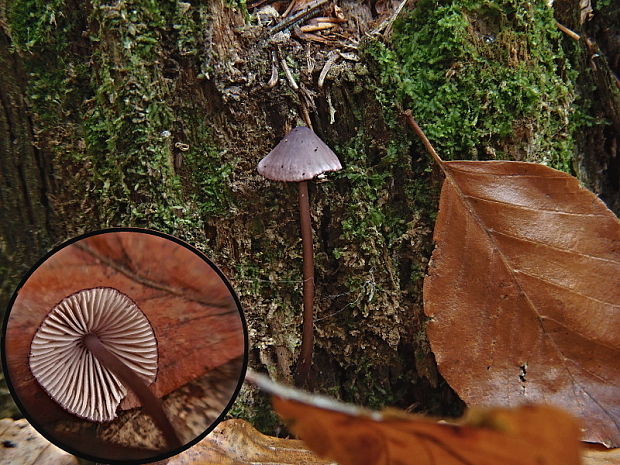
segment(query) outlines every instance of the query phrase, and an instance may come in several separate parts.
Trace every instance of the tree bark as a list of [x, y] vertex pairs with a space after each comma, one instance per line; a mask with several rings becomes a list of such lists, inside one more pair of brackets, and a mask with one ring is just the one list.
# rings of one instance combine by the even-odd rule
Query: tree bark
[[3, 71], [0, 83], [0, 216], [0, 280], [0, 308], [5, 309], [14, 287], [19, 279], [45, 252], [51, 241], [50, 219], [52, 214], [47, 198], [50, 182], [50, 164], [44, 153], [35, 146], [31, 117], [24, 99], [24, 88], [25, 76], [19, 59], [10, 50], [10, 40], [4, 28], [0, 27], [0, 67]]
[[580, 2], [575, 0], [562, 0], [556, 4], [556, 15], [558, 21], [577, 33], [581, 39], [574, 44], [576, 60], [575, 64], [579, 72], [578, 84], [583, 104], [592, 120], [587, 129], [578, 133], [576, 137], [579, 149], [576, 155], [576, 165], [579, 176], [586, 186], [602, 198], [616, 214], [620, 214], [620, 145], [617, 138], [620, 133], [620, 39], [620, 7], [617, 3], [611, 2], [599, 10], [580, 10]]
[[[53, 242], [54, 233], [51, 224], [53, 214], [47, 197], [51, 183], [50, 176], [50, 162], [44, 153], [35, 146], [35, 138], [28, 106], [24, 98], [24, 85], [26, 78], [21, 61], [10, 49], [11, 41], [0, 13], [0, 68], [2, 72], [0, 79], [0, 308], [3, 316], [16, 285], [27, 271], [46, 251]], [[17, 411], [3, 382], [3, 375], [0, 371], [0, 416], [5, 417], [15, 415]]]

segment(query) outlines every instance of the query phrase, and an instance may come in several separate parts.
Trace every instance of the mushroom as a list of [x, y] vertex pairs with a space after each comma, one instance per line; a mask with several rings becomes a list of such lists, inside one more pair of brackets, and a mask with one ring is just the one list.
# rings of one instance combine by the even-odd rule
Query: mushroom
[[116, 418], [116, 410], [122, 399], [127, 395], [127, 386], [139, 397], [146, 412], [150, 414], [172, 448], [181, 445], [176, 433], [165, 416], [159, 401], [146, 386], [156, 379], [158, 358], [157, 344], [153, 330], [146, 316], [128, 296], [113, 288], [96, 288], [82, 290], [67, 297], [51, 309], [33, 337], [30, 350], [29, 361], [31, 372], [48, 395], [67, 411], [79, 417], [96, 422], [106, 422]]
[[340, 162], [332, 150], [310, 129], [306, 127], [296, 127], [286, 135], [282, 141], [265, 157], [259, 162], [257, 170], [264, 177], [271, 180], [298, 183], [301, 233], [303, 249], [303, 327], [301, 353], [297, 366], [297, 383], [302, 384], [306, 380], [312, 360], [313, 340], [313, 315], [314, 275], [312, 233], [307, 181], [323, 173], [342, 169]]

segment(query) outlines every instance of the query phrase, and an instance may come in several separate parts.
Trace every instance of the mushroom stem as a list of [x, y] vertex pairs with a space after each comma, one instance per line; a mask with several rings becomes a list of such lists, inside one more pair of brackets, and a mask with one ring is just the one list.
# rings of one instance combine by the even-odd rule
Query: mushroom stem
[[83, 341], [85, 346], [102, 365], [116, 375], [126, 387], [132, 390], [140, 400], [145, 412], [151, 416], [155, 424], [161, 431], [166, 441], [171, 449], [181, 448], [182, 444], [176, 432], [164, 412], [160, 400], [150, 390], [144, 381], [138, 376], [123, 362], [103, 345], [100, 340], [96, 335], [91, 333], [84, 336]]
[[300, 217], [303, 251], [303, 327], [301, 351], [299, 360], [297, 366], [296, 381], [298, 385], [302, 385], [306, 379], [312, 362], [313, 342], [313, 308], [314, 286], [314, 275], [312, 233], [311, 221], [307, 181], [298, 182], [299, 198]]

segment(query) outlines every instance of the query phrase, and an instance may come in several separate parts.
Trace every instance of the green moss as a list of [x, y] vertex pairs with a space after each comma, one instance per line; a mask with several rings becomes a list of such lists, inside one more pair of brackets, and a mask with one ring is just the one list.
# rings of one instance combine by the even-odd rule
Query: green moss
[[[400, 345], [408, 339], [409, 322], [402, 324], [411, 314], [411, 303], [405, 295], [408, 288], [420, 285], [423, 274], [411, 271], [422, 267], [416, 263], [424, 258], [419, 251], [425, 247], [419, 233], [427, 233], [430, 229], [425, 219], [435, 207], [433, 190], [428, 187], [427, 159], [412, 164], [411, 143], [405, 131], [398, 130], [387, 134], [379, 128], [363, 125], [377, 108], [364, 108], [359, 115], [360, 123], [356, 134], [344, 144], [336, 145], [334, 149], [344, 166], [343, 170], [329, 175], [329, 181], [317, 187], [318, 210], [332, 212], [337, 219], [330, 234], [335, 236], [330, 255], [318, 256], [316, 261], [318, 281], [317, 299], [321, 308], [317, 316], [317, 327], [323, 337], [317, 337], [317, 351], [324, 350], [346, 375], [347, 381], [342, 384], [338, 396], [347, 401], [379, 408], [391, 404], [398, 396], [394, 386], [401, 383], [391, 370], [401, 370], [403, 363], [399, 355]], [[413, 385], [410, 371], [407, 386]], [[380, 137], [370, 131], [384, 133]], [[411, 367], [411, 359], [406, 364]]]
[[236, 162], [225, 159], [225, 152], [217, 148], [213, 143], [208, 129], [203, 122], [196, 122], [194, 138], [188, 139], [188, 149], [184, 156], [184, 164], [190, 180], [188, 188], [193, 202], [198, 208], [204, 219], [223, 216], [231, 212], [233, 205], [233, 197], [230, 190], [230, 178]]
[[97, 29], [90, 39], [98, 43], [93, 59], [98, 65], [93, 71], [92, 85], [95, 90], [94, 100], [85, 115], [84, 132], [87, 159], [93, 167], [94, 192], [104, 201], [99, 203], [105, 224], [125, 223], [156, 226], [166, 230], [175, 229], [183, 212], [179, 194], [179, 181], [173, 172], [171, 140], [164, 136], [173, 129], [174, 116], [169, 104], [171, 88], [162, 75], [162, 45], [166, 12], [162, 11], [156, 2], [139, 2], [125, 2], [110, 6], [94, 1], [91, 21]]
[[[253, 348], [261, 351], [276, 347], [282, 348], [290, 354], [294, 353], [301, 343], [302, 274], [301, 241], [289, 241], [288, 238], [299, 235], [296, 212], [292, 210], [280, 211], [279, 222], [269, 213], [264, 213], [267, 217], [262, 235], [254, 235], [251, 248], [236, 261], [234, 271], [234, 279], [237, 291], [242, 301], [251, 302], [252, 308], [247, 309]], [[259, 314], [255, 309], [263, 309]], [[294, 229], [293, 235], [288, 233]]]
[[371, 43], [366, 52], [374, 58], [379, 70], [382, 88], [391, 90], [380, 96], [387, 106], [397, 101], [403, 108], [410, 108], [441, 155], [445, 159], [484, 159], [495, 158], [520, 159], [540, 162], [570, 172], [574, 146], [569, 125], [574, 92], [552, 11], [544, 1], [521, 2], [512, 0], [486, 1], [465, 0], [445, 1], [425, 0], [417, 3], [414, 10], [400, 19], [395, 26], [391, 44]]
[[201, 30], [201, 25], [206, 13], [206, 7], [202, 5], [197, 5], [194, 7], [188, 3], [178, 2], [176, 14], [173, 19], [173, 27], [176, 37], [176, 48], [181, 56], [196, 56], [199, 52], [200, 42], [204, 34]]
[[240, 10], [246, 19], [246, 21], [249, 17], [249, 13], [247, 7], [247, 0], [225, 0], [225, 5], [229, 8], [236, 9]]
[[63, 115], [63, 108], [81, 101], [89, 97], [89, 91], [85, 85], [88, 74], [87, 66], [78, 60], [75, 51], [71, 46], [73, 40], [81, 36], [86, 15], [83, 10], [72, 8], [63, 0], [48, 2], [37, 0], [19, 0], [8, 3], [7, 14], [13, 47], [23, 56], [29, 78], [27, 95], [35, 110], [36, 117], [46, 124], [57, 122], [59, 116], [70, 117], [69, 113]]
[[614, 0], [595, 0], [592, 4], [593, 8], [597, 11], [599, 11], [605, 8], [612, 6], [614, 2]]
[[64, 12], [65, 0], [44, 1], [40, 0], [22, 0], [20, 1], [9, 2], [8, 17], [11, 27], [11, 32], [13, 43], [19, 50], [33, 52], [39, 49], [53, 50], [60, 53], [66, 49], [72, 26], [70, 10], [67, 17]]
[[[407, 151], [395, 141], [390, 141], [390, 145], [383, 151], [380, 160], [367, 149], [372, 140], [361, 131], [345, 146], [336, 148], [337, 153], [347, 168], [334, 176], [337, 180], [345, 180], [350, 187], [346, 197], [347, 202], [344, 217], [341, 221], [343, 242], [355, 244], [361, 241], [363, 250], [370, 251], [381, 250], [404, 232], [401, 220], [404, 212], [398, 211], [398, 206], [387, 203], [394, 177], [401, 178], [399, 174], [407, 163]], [[338, 248], [335, 252], [337, 258], [346, 251]]]
[[[231, 161], [221, 162], [204, 124], [195, 118], [188, 122], [178, 104], [170, 55], [191, 59], [197, 54], [206, 7], [171, 1], [138, 0], [111, 4], [100, 1], [92, 2], [88, 8], [77, 8], [69, 1], [42, 2], [37, 0], [17, 0], [10, 3], [8, 13], [14, 47], [22, 53], [29, 76], [27, 92], [40, 131], [39, 140], [53, 152], [60, 179], [71, 178], [71, 183], [61, 187], [55, 207], [63, 212], [69, 210], [84, 227], [98, 227], [106, 225], [136, 225], [152, 227], [185, 236], [200, 228], [205, 216], [224, 213], [229, 205], [224, 187], [232, 167]], [[179, 155], [186, 155], [190, 184], [197, 189], [197, 195], [184, 198], [181, 178], [175, 173], [174, 162]], [[198, 202], [198, 211], [189, 209]]]

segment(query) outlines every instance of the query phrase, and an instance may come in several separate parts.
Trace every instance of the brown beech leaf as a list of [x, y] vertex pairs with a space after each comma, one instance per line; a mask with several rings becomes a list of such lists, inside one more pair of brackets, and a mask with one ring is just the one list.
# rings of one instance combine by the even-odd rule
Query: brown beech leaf
[[249, 422], [239, 419], [231, 419], [221, 423], [206, 437], [193, 447], [163, 463], [170, 465], [268, 465], [274, 464], [287, 465], [327, 465], [334, 462], [317, 457], [301, 440], [276, 438], [264, 435], [258, 431]]
[[341, 465], [526, 465], [576, 465], [580, 463], [579, 427], [572, 416], [553, 407], [532, 405], [509, 409], [502, 408], [473, 410], [458, 424], [440, 423], [427, 418], [393, 410], [378, 412], [337, 402], [331, 399], [275, 384], [262, 376], [250, 372], [248, 379], [274, 395], [274, 407], [281, 416], [290, 423], [292, 431], [318, 454], [335, 460]]
[[577, 178], [539, 164], [520, 162], [442, 161], [411, 115], [406, 111], [407, 122], [418, 135], [445, 175], [434, 233], [436, 245], [424, 284], [424, 310], [429, 319], [427, 332], [440, 372], [465, 402], [474, 405], [515, 405], [525, 402], [549, 403], [563, 408], [582, 419], [583, 440], [614, 446], [620, 445], [620, 221], [594, 194], [581, 187]]
[[0, 463], [4, 464], [19, 465], [78, 465], [77, 458], [57, 447], [49, 442], [42, 436], [24, 419], [15, 421], [10, 418], [0, 419]]
[[466, 403], [474, 405], [515, 405], [524, 401], [550, 403], [561, 407], [582, 418], [584, 427], [583, 439], [616, 446], [620, 443], [620, 222], [595, 195], [582, 188], [574, 177], [541, 165], [521, 162], [443, 162], [445, 177], [434, 235], [436, 246], [424, 285], [425, 314], [430, 317], [427, 333], [441, 373]]
[[582, 465], [620, 465], [620, 448], [612, 449], [608, 449], [598, 444], [584, 444], [582, 452]]

